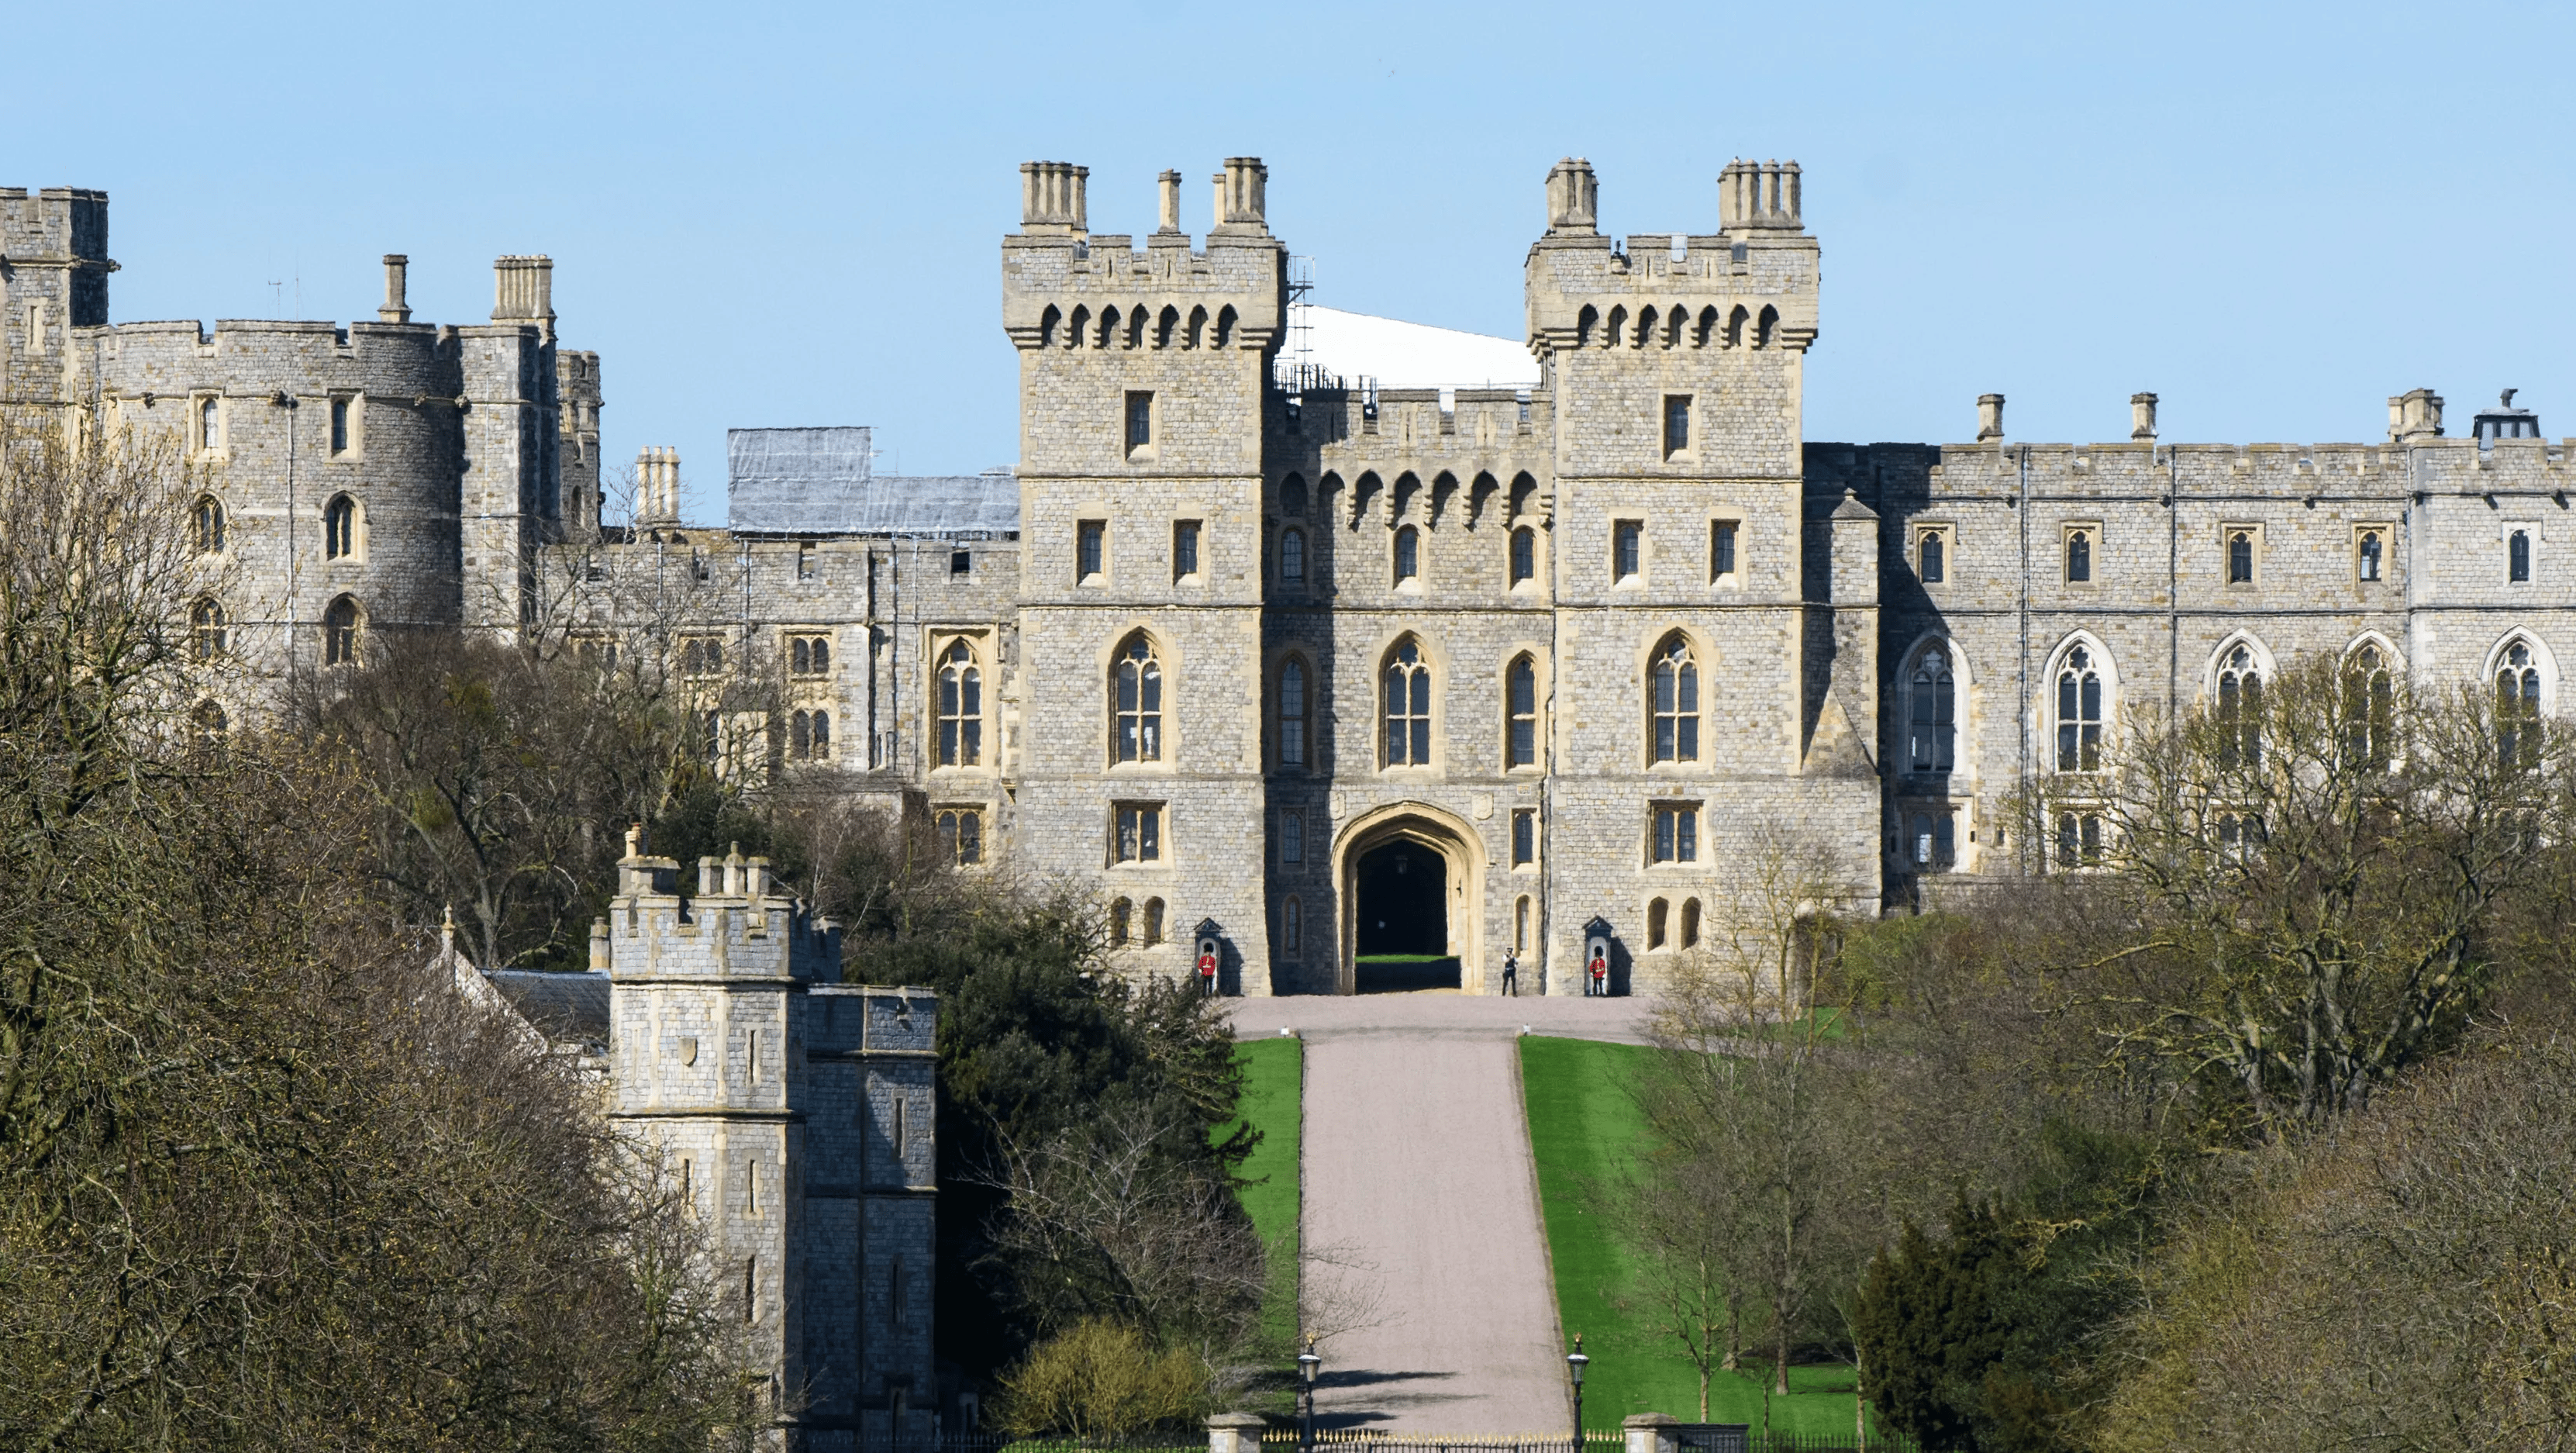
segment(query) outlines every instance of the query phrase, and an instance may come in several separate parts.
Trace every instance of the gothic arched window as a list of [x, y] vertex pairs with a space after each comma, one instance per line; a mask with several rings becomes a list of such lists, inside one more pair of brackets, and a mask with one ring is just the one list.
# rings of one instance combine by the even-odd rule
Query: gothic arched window
[[1417, 643], [1407, 639], [1388, 656], [1383, 679], [1384, 764], [1388, 766], [1427, 766], [1431, 764], [1431, 740], [1432, 683], [1430, 668]]
[[2375, 529], [2361, 534], [2358, 550], [2358, 578], [2364, 582], [2376, 582], [2383, 579], [2384, 543], [2382, 534]]
[[2071, 583], [2088, 583], [2092, 577], [2092, 537], [2088, 530], [2074, 530], [2066, 535], [2066, 580]]
[[324, 518], [324, 541], [326, 558], [335, 560], [353, 558], [357, 552], [359, 533], [359, 510], [355, 501], [350, 495], [342, 494], [333, 498], [326, 507]]
[[2496, 674], [2496, 710], [2499, 756], [2508, 765], [2515, 765], [2532, 755], [2529, 732], [2537, 723], [2541, 712], [2540, 674], [2534, 653], [2528, 642], [2516, 641], [2503, 652]]
[[2217, 720], [2219, 733], [2218, 762], [2222, 770], [2259, 764], [2262, 708], [2262, 681], [2250, 648], [2240, 644], [2231, 648], [2224, 658], [2218, 680]]
[[353, 598], [343, 594], [331, 602], [324, 613], [323, 626], [326, 665], [341, 666], [356, 664], [360, 626], [360, 610]]
[[954, 642], [943, 654], [939, 670], [938, 723], [938, 766], [969, 767], [980, 765], [981, 727], [981, 674], [970, 645], [962, 640]]
[[1536, 766], [1537, 721], [1535, 665], [1531, 658], [1525, 654], [1515, 658], [1506, 669], [1507, 733], [1505, 759], [1506, 767]]
[[1150, 762], [1162, 760], [1163, 672], [1150, 640], [1141, 633], [1132, 637], [1117, 659], [1114, 672], [1114, 759], [1119, 762]]
[[1656, 762], [1682, 762], [1698, 760], [1699, 675], [1694, 657], [1686, 640], [1676, 633], [1658, 653], [1651, 667], [1650, 701], [1652, 760]]
[[2226, 558], [2227, 582], [2231, 584], [2249, 584], [2253, 582], [2255, 563], [2254, 539], [2251, 530], [2230, 531], [2227, 539]]
[[2087, 646], [2077, 645], [2067, 652], [2058, 677], [2057, 710], [2057, 771], [2098, 771], [2104, 716], [2104, 692], [2101, 674]]
[[1910, 682], [1911, 698], [1910, 758], [1913, 770], [1920, 772], [1947, 772], [1954, 769], [1956, 686], [1946, 651], [1937, 645], [1926, 648], [1919, 656]]
[[201, 599], [191, 608], [190, 621], [192, 654], [197, 661], [211, 661], [225, 653], [228, 645], [226, 614], [220, 604], [211, 599]]
[[2366, 769], [2384, 769], [2392, 754], [2394, 727], [2393, 677], [2379, 651], [2374, 646], [2363, 646], [2347, 660], [2344, 687], [2345, 746], [2357, 765]]
[[1302, 767], [1308, 760], [1309, 726], [1306, 668], [1301, 660], [1292, 657], [1282, 664], [1278, 679], [1277, 718], [1278, 760], [1283, 767]]
[[195, 505], [192, 518], [193, 547], [198, 554], [214, 554], [225, 549], [226, 515], [223, 505], [209, 494], [200, 498]]

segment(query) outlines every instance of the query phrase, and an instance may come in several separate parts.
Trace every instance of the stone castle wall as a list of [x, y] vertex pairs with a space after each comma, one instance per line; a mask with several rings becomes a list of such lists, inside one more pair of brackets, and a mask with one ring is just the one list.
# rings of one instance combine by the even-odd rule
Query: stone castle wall
[[[899, 789], [989, 871], [1126, 907], [1113, 962], [1133, 975], [1187, 973], [1199, 924], [1221, 938], [1229, 992], [1351, 989], [1356, 859], [1399, 837], [1436, 847], [1452, 866], [1449, 939], [1468, 989], [1494, 991], [1503, 952], [1520, 952], [1523, 986], [1571, 993], [1582, 939], [1606, 931], [1623, 988], [1652, 989], [1695, 924], [1719, 920], [1786, 854], [1833, 864], [1818, 892], [1857, 908], [1921, 902], [1930, 883], [2041, 869], [2048, 847], [2005, 819], [2017, 788], [2051, 766], [2056, 675], [2079, 645], [2107, 688], [2106, 737], [2211, 699], [2222, 655], [2243, 647], [2258, 672], [2367, 645], [2419, 683], [2477, 679], [2518, 641], [2555, 695], [2559, 654], [2576, 646], [2576, 528], [2567, 524], [2564, 445], [2445, 437], [2429, 392], [2395, 399], [2387, 444], [2224, 446], [2157, 443], [2148, 395], [2133, 439], [2089, 446], [2005, 443], [1997, 397], [1973, 445], [1805, 443], [1802, 363], [1820, 330], [1820, 247], [1802, 228], [1796, 166], [1728, 166], [1714, 230], [1604, 237], [1589, 165], [1559, 163], [1524, 282], [1537, 388], [1386, 389], [1273, 379], [1290, 307], [1285, 248], [1268, 226], [1262, 165], [1237, 157], [1217, 176], [1218, 224], [1198, 239], [1178, 230], [1177, 175], [1166, 174], [1156, 231], [1090, 232], [1085, 169], [1049, 162], [1024, 167], [1024, 224], [1002, 243], [1001, 324], [1020, 361], [1019, 529], [990, 536], [740, 533], [679, 523], [673, 461], [634, 526], [603, 526], [599, 358], [557, 347], [544, 259], [501, 258], [490, 324], [412, 325], [394, 257], [377, 323], [107, 324], [104, 195], [7, 192], [9, 388], [175, 437], [212, 467], [230, 522], [218, 580], [252, 679], [219, 687], [230, 706], [323, 659], [322, 614], [346, 596], [370, 627], [539, 624], [674, 659], [693, 638], [721, 640], [724, 666], [687, 682], [742, 771], [844, 771], [854, 786]], [[1435, 680], [1431, 761], [1388, 762], [1379, 714], [1388, 660], [1410, 642]], [[1656, 762], [1646, 694], [1657, 657], [1678, 643], [1698, 673], [1697, 753]], [[1112, 706], [1118, 653], [1145, 641], [1162, 679], [1159, 752], [1121, 761]], [[1957, 748], [1945, 770], [1917, 770], [1910, 748], [1916, 674], [1935, 643], [1956, 677]], [[981, 746], [972, 762], [939, 757], [939, 679], [950, 665], [976, 671]], [[1536, 762], [1506, 762], [1508, 672], [1525, 658], [1536, 680]], [[1682, 803], [1699, 813], [1692, 861], [1655, 861], [1652, 813]], [[1279, 681], [1292, 661], [1309, 685], [1301, 762], [1282, 752]], [[363, 505], [362, 548], [328, 559], [320, 515], [343, 492]], [[1160, 813], [1154, 860], [1121, 861], [1121, 807]], [[1950, 861], [1921, 862], [1917, 831], [1946, 820]], [[2252, 579], [2227, 579], [2227, 539], [2252, 537]], [[829, 643], [829, 666], [792, 669], [796, 641]], [[2091, 579], [2067, 578], [2067, 541], [2086, 535]], [[330, 447], [332, 402], [349, 403], [349, 447]], [[199, 439], [195, 401], [212, 395], [220, 439]], [[2379, 533], [2379, 579], [2361, 571], [2362, 531]], [[2531, 579], [2508, 578], [2514, 532], [2527, 542]], [[1924, 537], [1942, 542], [1942, 579], [1922, 577]], [[1534, 857], [1515, 862], [1514, 820], [1527, 813]], [[1085, 526], [1099, 528], [1099, 569], [1080, 568]], [[1177, 558], [1183, 525], [1196, 527], [1196, 569]]]

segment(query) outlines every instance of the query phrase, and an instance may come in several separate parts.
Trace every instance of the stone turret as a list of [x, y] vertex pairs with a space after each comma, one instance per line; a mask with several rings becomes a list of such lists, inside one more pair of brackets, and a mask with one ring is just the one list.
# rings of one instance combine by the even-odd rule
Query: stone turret
[[841, 985], [839, 929], [779, 889], [765, 859], [733, 853], [698, 860], [693, 896], [682, 897], [681, 864], [645, 853], [640, 829], [630, 833], [609, 915], [594, 931], [594, 959], [604, 956], [611, 979], [612, 1117], [637, 1135], [699, 1218], [719, 1286], [747, 1333], [753, 1365], [769, 1372], [776, 1426], [799, 1448], [850, 1448], [855, 1435], [926, 1437], [934, 1385], [930, 1361], [935, 997], [923, 991]]

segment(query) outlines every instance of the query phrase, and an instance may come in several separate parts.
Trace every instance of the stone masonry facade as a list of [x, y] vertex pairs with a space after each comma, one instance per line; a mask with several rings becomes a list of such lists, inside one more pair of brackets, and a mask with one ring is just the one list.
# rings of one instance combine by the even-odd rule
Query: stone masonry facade
[[[2089, 446], [2010, 443], [1988, 395], [1974, 443], [1845, 445], [1803, 438], [1803, 358], [1819, 337], [1820, 246], [1803, 228], [1796, 163], [1727, 165], [1712, 230], [1606, 237], [1589, 164], [1559, 162], [1525, 266], [1526, 337], [1541, 380], [1532, 389], [1382, 389], [1281, 366], [1295, 302], [1258, 159], [1230, 158], [1216, 176], [1216, 224], [1200, 239], [1178, 230], [1178, 174], [1162, 175], [1159, 227], [1141, 236], [1090, 230], [1084, 167], [1023, 166], [1023, 225], [1001, 243], [1001, 331], [1019, 360], [1021, 443], [1006, 524], [706, 528], [678, 520], [676, 457], [646, 450], [628, 523], [607, 523], [598, 356], [558, 347], [545, 258], [499, 259], [489, 323], [413, 324], [395, 257], [375, 323], [109, 323], [104, 195], [0, 190], [9, 396], [172, 435], [213, 468], [228, 530], [208, 563], [229, 635], [207, 699], [231, 720], [280, 682], [330, 671], [372, 632], [435, 625], [564, 632], [564, 645], [654, 659], [704, 693], [710, 752], [751, 774], [826, 772], [924, 817], [965, 867], [1093, 896], [1122, 971], [1182, 975], [1212, 940], [1225, 993], [1349, 992], [1358, 986], [1364, 861], [1406, 843], [1441, 865], [1445, 940], [1467, 991], [1495, 993], [1509, 952], [1523, 992], [1578, 993], [1585, 944], [1607, 941], [1614, 990], [1650, 990], [1673, 954], [1736, 920], [1784, 860], [1808, 865], [1804, 891], [1864, 912], [1918, 905], [1946, 884], [2046, 869], [2085, 824], [2007, 822], [2016, 792], [2124, 729], [2321, 653], [2429, 684], [2512, 676], [2557, 711], [2557, 652], [2576, 647], [2576, 550], [2566, 449], [2508, 401], [2451, 436], [2430, 390], [2392, 398], [2385, 441], [2311, 446], [2165, 444], [2143, 393], [2128, 438]], [[974, 483], [873, 476], [852, 488], [891, 499]]]
[[610, 977], [611, 1062], [609, 1116], [659, 1158], [665, 1183], [685, 1199], [704, 1236], [728, 1317], [739, 1318], [751, 1366], [770, 1370], [769, 1403], [782, 1442], [818, 1453], [930, 1439], [938, 1404], [932, 1336], [935, 1181], [935, 994], [841, 983], [839, 931], [775, 887], [764, 858], [702, 858], [691, 895], [683, 899], [677, 862], [646, 855], [640, 834], [631, 834], [609, 916], [594, 927], [593, 959]]

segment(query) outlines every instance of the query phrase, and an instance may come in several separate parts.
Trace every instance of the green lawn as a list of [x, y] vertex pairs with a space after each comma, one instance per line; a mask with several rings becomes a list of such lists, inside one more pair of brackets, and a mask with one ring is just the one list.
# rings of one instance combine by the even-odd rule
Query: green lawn
[[[1282, 1348], [1292, 1343], [1297, 1325], [1297, 1262], [1301, 1191], [1299, 1150], [1302, 1121], [1302, 1041], [1291, 1036], [1240, 1042], [1235, 1053], [1245, 1075], [1240, 1116], [1260, 1132], [1261, 1140], [1244, 1165], [1240, 1200], [1265, 1244], [1272, 1248], [1270, 1285], [1263, 1310], [1266, 1338]], [[1230, 1124], [1219, 1135], [1233, 1133]]]
[[[1532, 1035], [1519, 1040], [1525, 1099], [1560, 1313], [1567, 1335], [1581, 1333], [1590, 1358], [1583, 1417], [1587, 1428], [1615, 1429], [1628, 1414], [1651, 1411], [1697, 1421], [1697, 1375], [1676, 1342], [1656, 1328], [1649, 1308], [1634, 1296], [1634, 1264], [1605, 1218], [1588, 1201], [1585, 1185], [1610, 1179], [1632, 1164], [1644, 1140], [1642, 1117], [1626, 1089], [1644, 1073], [1655, 1049]], [[1791, 1367], [1789, 1397], [1772, 1400], [1769, 1423], [1775, 1431], [1849, 1436], [1853, 1430], [1852, 1371], [1843, 1366]], [[1721, 1373], [1711, 1386], [1710, 1421], [1763, 1425], [1767, 1365], [1760, 1377]]]

